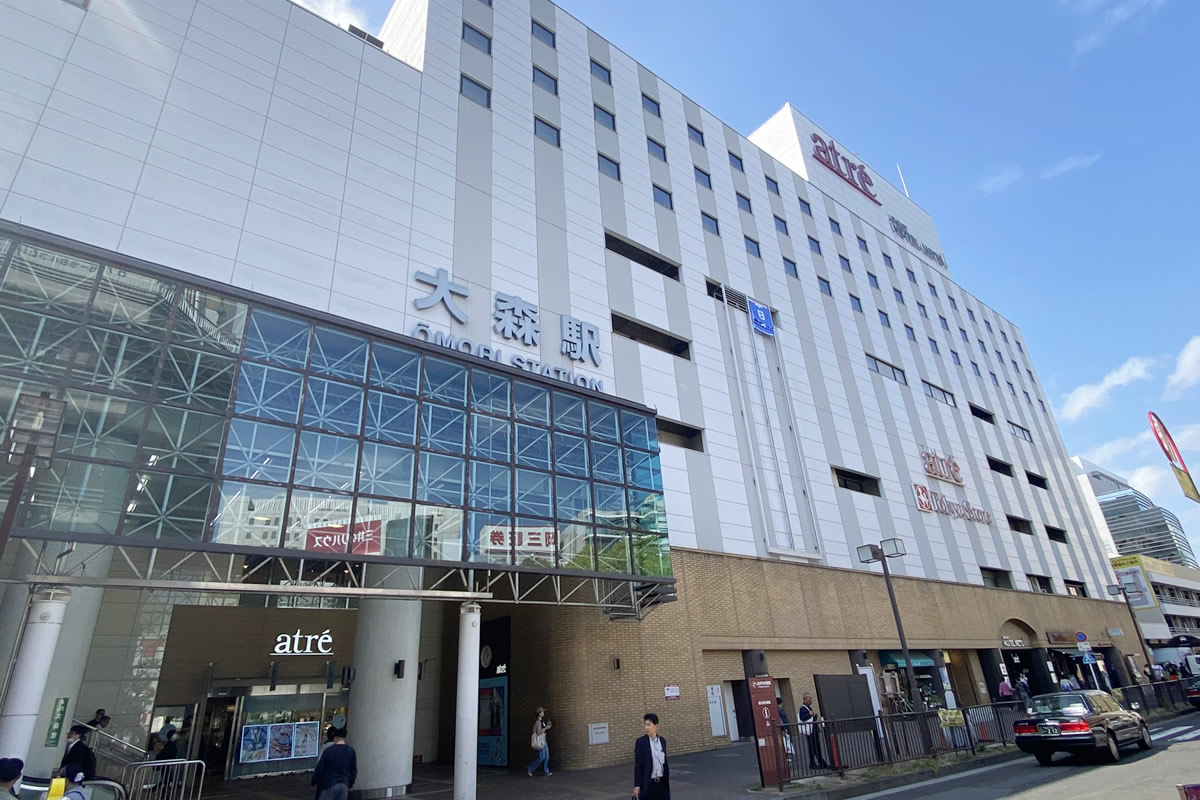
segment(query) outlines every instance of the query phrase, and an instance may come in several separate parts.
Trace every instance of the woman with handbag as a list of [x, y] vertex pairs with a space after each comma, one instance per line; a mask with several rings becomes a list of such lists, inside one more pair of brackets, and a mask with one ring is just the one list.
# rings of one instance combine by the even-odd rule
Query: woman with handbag
[[546, 776], [552, 775], [548, 767], [549, 751], [545, 733], [553, 724], [544, 720], [546, 710], [542, 707], [537, 707], [531, 737], [531, 746], [536, 754], [535, 759], [527, 768], [527, 774], [531, 777], [540, 764]]

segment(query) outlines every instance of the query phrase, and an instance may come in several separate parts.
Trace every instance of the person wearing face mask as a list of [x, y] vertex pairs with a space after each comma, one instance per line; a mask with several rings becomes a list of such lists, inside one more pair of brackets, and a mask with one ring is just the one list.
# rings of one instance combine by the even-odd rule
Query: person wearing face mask
[[353, 786], [357, 777], [356, 751], [346, 743], [346, 730], [344, 726], [344, 718], [338, 715], [337, 721], [343, 724], [331, 730], [333, 738], [332, 743], [322, 752], [314, 769], [311, 785], [316, 791], [315, 800], [347, 800], [349, 791]]
[[60, 777], [67, 781], [62, 800], [88, 800], [83, 790], [83, 785], [86, 779], [82, 767], [77, 764], [66, 763], [59, 768]]
[[69, 729], [67, 736], [67, 745], [59, 770], [59, 777], [69, 777], [62, 771], [69, 765], [77, 766], [84, 776], [84, 780], [95, 780], [96, 760], [94, 755], [83, 741], [89, 730], [86, 725], [76, 724]]
[[22, 759], [12, 758], [2, 758], [0, 762], [0, 795], [6, 800], [10, 797], [19, 797], [18, 789], [24, 765]]

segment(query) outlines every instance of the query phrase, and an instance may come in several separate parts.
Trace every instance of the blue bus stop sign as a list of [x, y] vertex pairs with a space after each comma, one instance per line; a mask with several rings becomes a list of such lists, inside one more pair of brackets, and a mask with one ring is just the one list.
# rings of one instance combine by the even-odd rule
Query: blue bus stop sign
[[748, 299], [749, 312], [754, 330], [764, 335], [773, 337], [775, 332], [771, 311], [769, 307]]
[[1094, 654], [1090, 651], [1084, 653], [1082, 660], [1084, 664], [1096, 664], [1096, 658]]

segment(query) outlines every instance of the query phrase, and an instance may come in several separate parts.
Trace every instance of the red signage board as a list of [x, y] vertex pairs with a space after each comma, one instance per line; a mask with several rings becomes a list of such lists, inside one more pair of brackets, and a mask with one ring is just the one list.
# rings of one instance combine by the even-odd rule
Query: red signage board
[[788, 779], [788, 770], [783, 742], [777, 737], [780, 720], [778, 714], [774, 679], [769, 677], [761, 677], [748, 680], [760, 771], [763, 787], [777, 785], [781, 779]]
[[349, 544], [349, 552], [358, 555], [377, 555], [382, 553], [382, 523], [379, 519], [355, 523], [352, 536], [348, 533], [346, 525], [329, 526], [310, 529], [307, 532], [306, 550], [310, 551], [347, 554]]
[[1151, 429], [1155, 437], [1167, 458], [1185, 496], [1200, 503], [1200, 492], [1189, 472], [1178, 447], [1158, 415], [1153, 412], [1149, 412], [1148, 417]]

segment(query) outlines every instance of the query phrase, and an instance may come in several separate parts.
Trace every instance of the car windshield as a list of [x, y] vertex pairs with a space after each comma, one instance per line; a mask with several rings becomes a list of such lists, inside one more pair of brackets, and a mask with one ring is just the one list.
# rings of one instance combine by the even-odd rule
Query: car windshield
[[1035, 715], [1084, 715], [1088, 714], [1088, 708], [1082, 695], [1078, 694], [1056, 694], [1033, 697], [1030, 705]]

